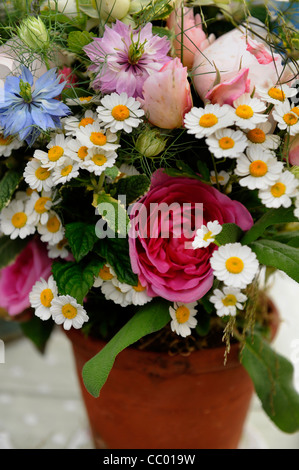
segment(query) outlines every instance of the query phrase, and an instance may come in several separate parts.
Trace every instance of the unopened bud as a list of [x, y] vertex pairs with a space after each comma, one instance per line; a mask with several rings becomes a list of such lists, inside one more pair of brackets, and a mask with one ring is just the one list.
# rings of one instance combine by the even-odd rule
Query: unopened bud
[[29, 17], [24, 19], [20, 25], [18, 29], [18, 33], [21, 40], [29, 47], [33, 50], [44, 50], [48, 49], [50, 42], [49, 34], [47, 30], [45, 25], [40, 17], [37, 18], [33, 17]]
[[140, 134], [136, 141], [135, 146], [139, 153], [145, 157], [152, 158], [158, 155], [165, 149], [166, 143], [166, 138], [161, 136], [158, 130], [146, 130]]

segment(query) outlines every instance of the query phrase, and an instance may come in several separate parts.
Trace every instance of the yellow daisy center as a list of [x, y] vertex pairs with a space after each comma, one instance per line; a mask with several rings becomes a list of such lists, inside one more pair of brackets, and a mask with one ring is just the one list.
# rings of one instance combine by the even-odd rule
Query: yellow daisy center
[[219, 141], [219, 145], [223, 150], [230, 149], [234, 147], [235, 143], [233, 139], [229, 137], [222, 137]]
[[12, 217], [11, 221], [14, 227], [19, 229], [25, 226], [27, 221], [27, 215], [23, 212], [16, 212]]
[[26, 190], [26, 194], [27, 196], [31, 196], [34, 191], [36, 192], [37, 191], [33, 189], [28, 187]]
[[265, 142], [266, 138], [266, 135], [264, 131], [258, 128], [257, 128], [250, 130], [247, 134], [247, 138], [253, 143], [261, 143]]
[[250, 164], [249, 169], [251, 176], [256, 177], [262, 177], [267, 173], [268, 169], [268, 167], [266, 163], [261, 160], [258, 160], [254, 161]]
[[107, 159], [105, 155], [101, 154], [96, 154], [92, 157], [92, 161], [93, 161], [95, 165], [100, 166], [104, 165], [107, 161]]
[[48, 157], [51, 162], [55, 162], [59, 160], [63, 155], [64, 154], [64, 150], [62, 147], [58, 146], [53, 146], [48, 152]]
[[296, 124], [298, 121], [298, 117], [294, 114], [290, 112], [291, 113], [288, 113], [284, 114], [283, 118], [285, 122], [288, 126], [292, 126]]
[[139, 280], [138, 279], [138, 284], [137, 286], [133, 286], [133, 289], [137, 292], [141, 292], [145, 290], [146, 288], [147, 287], [142, 286]]
[[90, 140], [93, 144], [98, 146], [102, 146], [106, 144], [107, 140], [106, 136], [103, 133], [99, 132], [92, 132], [90, 136]]
[[66, 176], [70, 174], [73, 168], [73, 165], [68, 165], [64, 167], [61, 171], [61, 176]]
[[0, 145], [5, 146], [9, 144], [12, 140], [12, 138], [13, 137], [9, 136], [5, 138], [2, 133], [1, 135], [0, 133]]
[[212, 113], [208, 113], [203, 115], [202, 115], [199, 121], [199, 125], [202, 127], [209, 128], [217, 124], [218, 123], [218, 119], [216, 115]]
[[84, 160], [88, 154], [88, 148], [85, 146], [83, 146], [79, 148], [78, 153], [77, 153], [79, 158], [82, 160]]
[[285, 100], [285, 93], [279, 88], [273, 87], [269, 89], [268, 94], [270, 97], [276, 100], [283, 101]]
[[105, 281], [111, 280], [113, 277], [113, 276], [110, 271], [109, 267], [106, 265], [104, 265], [103, 268], [100, 269], [98, 276]]
[[203, 236], [203, 240], [205, 241], [208, 241], [211, 237], [212, 233], [213, 232], [209, 231]]
[[295, 108], [294, 106], [291, 110], [291, 112], [295, 113], [299, 118], [299, 108], [297, 105]]
[[226, 268], [230, 273], [234, 274], [238, 274], [242, 272], [244, 268], [244, 262], [238, 257], [231, 257], [227, 259], [225, 264]]
[[92, 98], [92, 96], [89, 96], [85, 97], [79, 97], [79, 101], [83, 103], [86, 102], [90, 102]]
[[270, 191], [274, 198], [275, 197], [280, 197], [285, 193], [286, 189], [286, 188], [285, 184], [281, 183], [282, 182], [277, 182], [272, 186]]
[[124, 121], [124, 120], [129, 118], [130, 114], [130, 110], [124, 105], [117, 105], [112, 109], [111, 113], [114, 119], [118, 121]]
[[237, 302], [237, 298], [233, 294], [229, 294], [224, 298], [222, 300], [223, 305], [227, 307], [230, 306], [235, 306]]
[[36, 202], [34, 206], [35, 211], [40, 214], [43, 214], [47, 210], [45, 207], [46, 203], [51, 200], [49, 197], [40, 197]]
[[237, 116], [243, 119], [250, 119], [253, 115], [254, 114], [253, 110], [249, 105], [243, 104], [244, 105], [240, 105], [237, 107], [235, 112]]
[[52, 300], [53, 300], [54, 296], [52, 290], [49, 288], [47, 288], [43, 290], [40, 295], [40, 300], [43, 306], [47, 308], [50, 308]]
[[48, 231], [52, 233], [56, 233], [59, 230], [60, 226], [60, 222], [56, 216], [55, 215], [50, 218], [49, 219], [47, 223], [47, 227]]
[[84, 127], [90, 124], [93, 124], [94, 123], [94, 119], [90, 117], [86, 117], [82, 119], [81, 120], [79, 123], [79, 127]]
[[[218, 175], [218, 182], [223, 181], [224, 181], [224, 177], [222, 175]], [[216, 183], [217, 179], [216, 181], [216, 176], [212, 175], [211, 178], [211, 182]]]
[[179, 324], [183, 324], [183, 323], [187, 322], [190, 316], [190, 311], [184, 304], [183, 306], [179, 306], [176, 310], [175, 314], [176, 316], [176, 318]]
[[39, 167], [35, 172], [35, 174], [36, 178], [42, 181], [43, 181], [49, 178], [51, 174], [51, 172], [45, 168]]
[[72, 305], [69, 303], [68, 303], [63, 306], [61, 311], [65, 318], [70, 319], [71, 319], [75, 318], [78, 312], [77, 313], [77, 308]]

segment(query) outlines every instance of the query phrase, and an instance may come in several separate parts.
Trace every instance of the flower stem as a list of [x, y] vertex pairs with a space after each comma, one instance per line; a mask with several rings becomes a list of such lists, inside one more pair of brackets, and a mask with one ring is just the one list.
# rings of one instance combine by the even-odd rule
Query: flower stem
[[215, 172], [215, 176], [217, 187], [217, 188], [220, 192], [220, 186], [218, 178], [218, 174], [216, 164], [215, 158], [213, 154], [211, 153], [212, 158], [213, 166]]

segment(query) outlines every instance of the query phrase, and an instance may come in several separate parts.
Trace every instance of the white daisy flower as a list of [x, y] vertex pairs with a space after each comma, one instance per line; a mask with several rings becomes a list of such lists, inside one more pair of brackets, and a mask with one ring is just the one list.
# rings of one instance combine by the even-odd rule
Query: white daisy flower
[[172, 319], [170, 326], [172, 331], [181, 336], [184, 337], [191, 335], [191, 328], [195, 328], [197, 324], [197, 320], [194, 316], [198, 313], [195, 308], [198, 302], [188, 303], [190, 304], [185, 304], [181, 302], [175, 302], [173, 308], [171, 305], [169, 308], [169, 312]]
[[229, 315], [236, 316], [237, 310], [243, 310], [244, 307], [243, 303], [247, 300], [247, 296], [240, 291], [240, 289], [229, 286], [222, 289], [224, 290], [216, 289], [213, 291], [213, 295], [208, 299], [215, 305], [217, 315], [221, 317]]
[[76, 136], [76, 132], [80, 127], [84, 127], [87, 125], [92, 124], [98, 120], [97, 115], [94, 111], [87, 109], [89, 110], [86, 110], [83, 116], [69, 116], [65, 118], [62, 119], [63, 128], [67, 136], [71, 136], [75, 137]]
[[59, 258], [60, 258], [64, 259], [68, 257], [69, 253], [65, 246], [67, 245], [67, 240], [65, 239], [63, 239], [55, 245], [47, 244], [48, 253], [48, 257], [52, 259]]
[[297, 217], [299, 221], [299, 193], [298, 193], [295, 200], [295, 206], [294, 213], [295, 217]]
[[65, 230], [63, 226], [60, 218], [57, 213], [53, 211], [49, 211], [49, 215], [47, 223], [43, 225], [41, 224], [38, 225], [38, 231], [41, 236], [41, 242], [47, 242], [52, 245], [55, 245], [61, 241], [64, 237]]
[[128, 95], [124, 92], [120, 94], [114, 93], [107, 95], [101, 100], [101, 106], [96, 107], [99, 119], [103, 122], [105, 128], [110, 128], [111, 131], [115, 133], [122, 130], [129, 134], [133, 128], [137, 128], [142, 121], [140, 118], [146, 113], [140, 108], [140, 103], [132, 97], [128, 97]]
[[115, 276], [115, 274], [111, 266], [107, 263], [101, 268], [97, 276], [94, 281], [93, 287], [100, 287], [103, 285], [104, 281], [111, 281]]
[[206, 136], [209, 136], [221, 128], [225, 128], [231, 126], [234, 122], [233, 111], [232, 113], [233, 108], [228, 105], [221, 106], [217, 104], [208, 104], [203, 108], [198, 108], [194, 107], [185, 115], [184, 122], [188, 134], [195, 134], [196, 138], [200, 139]]
[[264, 87], [257, 87], [256, 90], [257, 93], [262, 100], [268, 103], [271, 103], [275, 105], [285, 101], [288, 98], [295, 96], [297, 90], [288, 86], [287, 84], [275, 84], [268, 80]]
[[72, 140], [68, 142], [69, 155], [73, 160], [78, 162], [81, 164], [84, 160], [88, 158], [89, 153], [90, 149], [84, 145], [77, 139], [72, 139]]
[[23, 141], [19, 140], [19, 138], [15, 136], [10, 136], [4, 137], [4, 133], [3, 135], [1, 128], [0, 130], [0, 156], [9, 157], [11, 154], [13, 150], [18, 149], [23, 145]]
[[211, 153], [217, 158], [236, 158], [243, 153], [248, 144], [247, 139], [243, 132], [239, 130], [235, 131], [233, 129], [225, 128], [217, 131], [206, 139], [206, 143], [208, 146]]
[[299, 107], [291, 107], [290, 102], [287, 100], [282, 103], [278, 105], [276, 105], [272, 112], [273, 117], [277, 122], [279, 129], [283, 130], [287, 129], [287, 130], [291, 136], [295, 135], [299, 133]]
[[234, 107], [233, 112], [235, 124], [242, 129], [254, 129], [257, 124], [264, 122], [268, 120], [268, 115], [262, 114], [266, 109], [266, 105], [260, 100], [256, 98], [251, 98], [249, 92], [242, 95], [232, 103]]
[[1, 230], [5, 235], [9, 235], [11, 239], [15, 239], [18, 237], [23, 239], [32, 234], [36, 231], [36, 227], [34, 221], [34, 217], [32, 213], [32, 209], [26, 205], [26, 200], [18, 199], [13, 199], [8, 205], [8, 206], [2, 209], [0, 217], [0, 226]]
[[53, 203], [52, 198], [52, 192], [46, 192], [44, 191], [40, 194], [34, 191], [26, 203], [29, 207], [29, 209], [32, 213], [34, 217], [34, 222], [36, 225], [40, 223], [42, 224], [46, 224], [48, 220], [49, 216], [49, 211], [51, 208]]
[[103, 294], [107, 300], [112, 300], [114, 303], [124, 307], [131, 305], [126, 296], [126, 292], [121, 291], [121, 283], [115, 278], [113, 278], [113, 279], [105, 281], [101, 286], [101, 290]]
[[152, 297], [148, 296], [146, 292], [146, 287], [142, 286], [142, 285], [138, 279], [138, 283], [136, 286], [132, 286], [128, 284], [121, 283], [120, 282], [119, 287], [126, 295], [125, 300], [130, 304], [141, 306], [144, 305], [152, 300]]
[[221, 170], [221, 171], [217, 173], [217, 179], [216, 176], [215, 171], [211, 171], [210, 174], [210, 182], [213, 184], [217, 184], [217, 180], [220, 185], [226, 185], [229, 180], [230, 176], [231, 175], [223, 170]]
[[66, 137], [62, 134], [56, 134], [54, 138], [47, 144], [48, 152], [43, 151], [39, 149], [35, 150], [34, 154], [34, 158], [35, 158], [41, 161], [42, 167], [46, 168], [50, 170], [56, 167], [62, 165], [69, 156], [71, 156], [68, 148], [68, 144], [72, 137]]
[[84, 107], [95, 104], [99, 104], [100, 102], [100, 97], [96, 95], [92, 96], [88, 96], [73, 98], [67, 98], [66, 100], [66, 104], [69, 106], [79, 106]]
[[41, 161], [38, 160], [34, 158], [28, 162], [25, 168], [24, 173], [24, 178], [26, 182], [30, 187], [30, 188], [39, 192], [46, 191], [50, 191], [53, 186], [52, 172], [49, 170], [43, 167]]
[[244, 246], [237, 242], [238, 243], [230, 243], [220, 246], [219, 249], [214, 251], [211, 257], [210, 262], [212, 268], [214, 272], [214, 276], [219, 280], [224, 282], [225, 285], [239, 288], [243, 288], [252, 282], [258, 270], [259, 264], [255, 254], [248, 246]]
[[106, 151], [99, 148], [92, 148], [88, 153], [88, 155], [80, 165], [81, 168], [87, 170], [92, 173], [99, 176], [104, 172], [106, 168], [110, 168], [114, 166], [117, 156], [116, 152], [112, 151]]
[[264, 205], [269, 208], [277, 208], [281, 206], [287, 208], [291, 206], [292, 202], [291, 198], [296, 197], [298, 193], [298, 181], [292, 173], [288, 171], [283, 171], [273, 184], [269, 186], [265, 189], [261, 189], [258, 194], [259, 197]]
[[209, 221], [206, 225], [202, 225], [201, 228], [196, 231], [196, 235], [192, 243], [192, 245], [193, 249], [204, 248], [208, 247], [209, 245], [215, 241], [215, 237], [222, 231], [222, 227], [217, 220], [214, 221]]
[[56, 324], [60, 325], [62, 324], [64, 329], [69, 331], [72, 326], [76, 329], [80, 329], [85, 321], [86, 322], [90, 319], [82, 305], [78, 304], [76, 300], [72, 296], [68, 295], [62, 295], [57, 297], [52, 300], [52, 304], [50, 309], [52, 317]]
[[53, 176], [53, 183], [54, 185], [63, 184], [78, 176], [79, 174], [79, 163], [72, 160], [71, 158], [67, 157], [61, 165], [57, 166], [53, 169], [52, 178]]
[[77, 130], [76, 135], [77, 139], [81, 142], [82, 146], [86, 146], [88, 148], [96, 147], [106, 151], [114, 151], [121, 146], [115, 143], [117, 140], [117, 135], [109, 130], [103, 129], [97, 121], [84, 127], [81, 127]]
[[269, 185], [273, 184], [282, 171], [284, 166], [282, 162], [278, 161], [275, 155], [271, 151], [267, 151], [259, 147], [249, 147], [246, 152], [247, 156], [244, 155], [238, 158], [235, 170], [235, 174], [241, 177], [239, 184], [243, 187], [247, 187], [251, 190], [258, 189], [266, 189]]
[[43, 320], [48, 320], [51, 316], [50, 308], [52, 303], [52, 300], [58, 295], [58, 291], [56, 283], [52, 274], [46, 282], [43, 278], [36, 282], [31, 291], [29, 295], [29, 298], [31, 306], [35, 311], [36, 316]]
[[281, 139], [278, 135], [271, 134], [272, 126], [271, 122], [267, 121], [259, 124], [258, 123], [254, 129], [248, 129], [245, 131], [248, 142], [248, 147], [260, 147], [265, 150], [275, 150], [279, 147]]

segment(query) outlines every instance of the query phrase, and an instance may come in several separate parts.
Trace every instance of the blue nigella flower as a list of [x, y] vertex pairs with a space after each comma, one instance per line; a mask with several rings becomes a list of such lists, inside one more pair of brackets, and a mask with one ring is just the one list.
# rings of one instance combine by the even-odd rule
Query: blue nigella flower
[[17, 135], [21, 140], [25, 140], [30, 147], [42, 131], [45, 131], [50, 129], [61, 128], [60, 118], [66, 116], [71, 113], [70, 109], [63, 103], [55, 98], [61, 94], [66, 82], [61, 83], [55, 69], [51, 69], [37, 79], [33, 87], [34, 80], [32, 75], [28, 68], [22, 66], [22, 72], [19, 77], [11, 76], [7, 77], [4, 85], [4, 89], [0, 91], [0, 124], [3, 129], [4, 136]]

